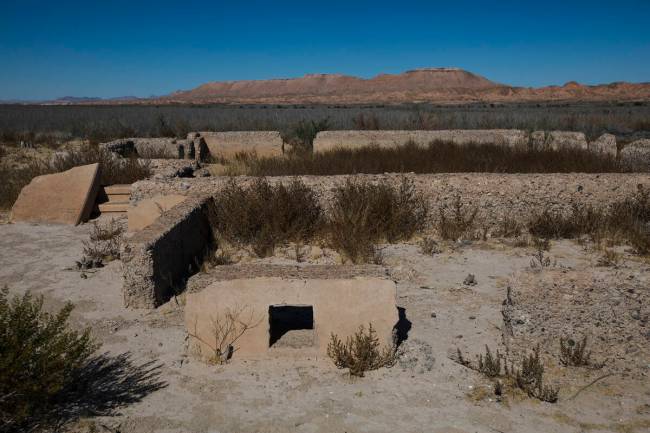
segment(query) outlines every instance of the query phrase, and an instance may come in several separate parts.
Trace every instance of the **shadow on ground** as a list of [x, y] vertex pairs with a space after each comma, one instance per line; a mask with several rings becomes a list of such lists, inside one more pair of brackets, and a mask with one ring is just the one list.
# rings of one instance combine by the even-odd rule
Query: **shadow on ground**
[[162, 364], [153, 361], [137, 364], [132, 361], [130, 351], [116, 356], [111, 356], [107, 353], [91, 358], [88, 363], [75, 374], [71, 384], [57, 395], [49, 413], [31, 421], [34, 426], [50, 425], [56, 430], [81, 417], [115, 415], [118, 409], [141, 400], [148, 395], [167, 386], [167, 383], [160, 379]]

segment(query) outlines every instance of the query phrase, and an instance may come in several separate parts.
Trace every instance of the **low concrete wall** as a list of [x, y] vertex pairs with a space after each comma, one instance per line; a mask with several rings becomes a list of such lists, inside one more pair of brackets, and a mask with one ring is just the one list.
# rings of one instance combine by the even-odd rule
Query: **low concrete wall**
[[155, 222], [126, 239], [122, 247], [121, 257], [123, 268], [123, 293], [125, 306], [133, 308], [155, 308], [170, 299], [185, 283], [192, 271], [196, 271], [206, 252], [214, 243], [211, 219], [214, 214], [214, 201], [209, 197], [190, 197], [161, 215]]
[[588, 149], [588, 143], [585, 134], [581, 132], [561, 131], [536, 131], [531, 134], [529, 146], [540, 149], [549, 148], [555, 150], [566, 148], [578, 148], [586, 150]]
[[[244, 152], [249, 153], [253, 152], [260, 156], [281, 156], [283, 153], [283, 141], [279, 132], [275, 131], [231, 131], [227, 132], [199, 132], [198, 134], [204, 139], [209, 152], [212, 157], [219, 158], [232, 158], [238, 153]], [[197, 133], [191, 133], [195, 137]]]
[[471, 143], [484, 144], [500, 144], [508, 146], [528, 145], [529, 138], [527, 132], [520, 130], [495, 130], [434, 130], [430, 131], [418, 130], [409, 131], [405, 130], [347, 131], [323, 131], [318, 133], [313, 143], [313, 152], [322, 152], [340, 148], [355, 148], [373, 145], [384, 147], [396, 147], [411, 141], [421, 146], [425, 146], [434, 141], [440, 141], [451, 142], [462, 145]]
[[641, 139], [628, 144], [621, 150], [620, 154], [621, 164], [627, 169], [633, 171], [650, 171], [650, 139]]
[[[439, 218], [438, 208], [452, 206], [456, 197], [460, 196], [462, 203], [468, 207], [478, 207], [477, 224], [482, 227], [498, 227], [499, 222], [506, 216], [526, 223], [532, 214], [538, 214], [547, 208], [570, 213], [573, 204], [585, 204], [600, 208], [635, 193], [639, 184], [650, 190], [650, 173], [629, 174], [625, 173], [583, 174], [576, 173], [558, 174], [493, 174], [489, 173], [415, 174], [400, 174], [321, 176], [297, 176], [308, 186], [315, 190], [323, 207], [329, 209], [333, 194], [333, 189], [344, 184], [350, 177], [371, 182], [385, 181], [397, 186], [403, 177], [413, 180], [415, 188], [427, 199], [430, 208], [428, 224], [433, 227]], [[207, 194], [216, 195], [232, 178], [240, 185], [248, 185], [256, 178], [240, 176], [235, 178], [219, 177], [188, 179], [184, 182], [164, 179], [139, 181], [132, 185], [132, 199], [148, 198], [160, 194]], [[290, 182], [294, 177], [269, 177], [270, 182]]]
[[[270, 330], [269, 307], [292, 305], [313, 307], [313, 344], [298, 349], [304, 354], [326, 355], [331, 335], [335, 334], [343, 340], [357, 332], [361, 325], [367, 327], [370, 322], [382, 344], [391, 344], [393, 340], [393, 330], [399, 319], [396, 304], [396, 286], [393, 281], [386, 279], [362, 277], [347, 279], [289, 279], [274, 277], [261, 277], [218, 281], [214, 282], [201, 291], [188, 293], [186, 299], [185, 316], [186, 326], [201, 357], [208, 358], [214, 354], [214, 348], [205, 342], [214, 341], [214, 323], [225, 318], [227, 312], [241, 311], [240, 319], [251, 326], [234, 344], [235, 357], [258, 357], [287, 353], [270, 346]], [[296, 348], [290, 348], [289, 353], [295, 354]]]

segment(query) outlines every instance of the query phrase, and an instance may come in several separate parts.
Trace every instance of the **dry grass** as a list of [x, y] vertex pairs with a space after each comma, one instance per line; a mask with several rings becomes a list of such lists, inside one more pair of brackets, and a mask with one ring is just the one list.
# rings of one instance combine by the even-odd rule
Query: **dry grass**
[[599, 242], [606, 237], [616, 240], [625, 241], [632, 245], [638, 255], [650, 255], [650, 192], [640, 188], [634, 195], [613, 203], [602, 211], [591, 207], [575, 205], [569, 214], [547, 210], [531, 220], [528, 226], [531, 234], [544, 238], [576, 238], [588, 234], [594, 241]]
[[416, 192], [412, 181], [404, 178], [398, 187], [394, 187], [387, 182], [382, 182], [377, 184], [349, 179], [335, 190], [327, 226], [327, 234], [332, 247], [344, 255], [351, 261], [355, 263], [370, 261], [376, 256], [374, 244], [381, 241], [392, 242], [408, 239], [424, 226], [428, 212], [427, 205], [421, 194]]
[[477, 144], [461, 145], [445, 142], [435, 142], [424, 148], [411, 143], [394, 148], [367, 147], [356, 149], [339, 149], [322, 153], [300, 153], [286, 157], [251, 157], [240, 160], [233, 168], [230, 174], [243, 174], [259, 176], [304, 175], [334, 175], [364, 173], [371, 174], [391, 172], [440, 173], [473, 172], [506, 173], [559, 173], [576, 172], [593, 173], [620, 172], [621, 168], [613, 157], [598, 154], [581, 149], [539, 150], [516, 148], [490, 144]]
[[237, 185], [233, 180], [218, 194], [216, 202], [217, 214], [217, 230], [224, 239], [233, 244], [252, 245], [254, 252], [261, 257], [271, 255], [277, 244], [304, 241], [311, 239], [319, 228], [323, 217], [323, 212], [313, 191], [298, 180], [294, 180], [287, 187], [283, 184], [271, 185], [266, 179], [258, 178], [248, 188]]
[[446, 240], [456, 241], [464, 237], [474, 237], [475, 223], [476, 216], [478, 211], [478, 207], [474, 207], [470, 209], [464, 206], [459, 195], [457, 195], [450, 210], [442, 206], [439, 209], [438, 232], [441, 237]]

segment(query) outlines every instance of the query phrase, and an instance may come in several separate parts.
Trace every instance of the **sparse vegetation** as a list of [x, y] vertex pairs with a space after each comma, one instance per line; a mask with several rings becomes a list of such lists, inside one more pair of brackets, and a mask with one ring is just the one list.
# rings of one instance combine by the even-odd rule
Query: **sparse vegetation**
[[421, 252], [426, 255], [433, 256], [440, 253], [442, 251], [438, 243], [431, 237], [426, 237], [421, 241], [420, 246]]
[[530, 396], [538, 399], [542, 401], [553, 403], [557, 402], [558, 396], [558, 389], [544, 383], [544, 367], [539, 354], [540, 350], [538, 345], [532, 353], [522, 359], [520, 370], [513, 371], [516, 385]]
[[196, 324], [195, 324], [193, 333], [187, 333], [193, 338], [207, 346], [212, 352], [209, 358], [209, 362], [219, 365], [227, 363], [231, 358], [237, 349], [236, 344], [239, 339], [249, 330], [257, 326], [261, 323], [261, 319], [256, 318], [254, 310], [246, 306], [239, 306], [232, 309], [226, 309], [222, 314], [211, 317], [210, 326], [210, 341], [206, 340], [200, 337], [196, 329]]
[[314, 192], [300, 181], [294, 180], [287, 186], [281, 183], [272, 186], [266, 179], [258, 178], [248, 187], [241, 186], [232, 181], [220, 192], [216, 201], [217, 213], [217, 230], [223, 238], [229, 242], [242, 245], [252, 245], [254, 251], [260, 258], [272, 254], [276, 246], [281, 243], [304, 241], [311, 239], [319, 228], [323, 217], [323, 213]]
[[93, 263], [93, 267], [99, 267], [104, 261], [108, 262], [120, 258], [120, 247], [123, 235], [125, 230], [122, 224], [112, 218], [108, 223], [100, 223], [96, 221], [92, 223], [88, 241], [83, 241], [83, 257], [77, 264], [78, 268], [88, 268], [83, 264]]
[[327, 229], [327, 234], [334, 249], [342, 253], [354, 263], [367, 261], [375, 256], [374, 244], [380, 241], [393, 242], [408, 239], [424, 226], [428, 211], [426, 202], [421, 195], [416, 192], [412, 181], [403, 178], [398, 188], [386, 182], [376, 184], [348, 179], [345, 184], [338, 187], [334, 192]]
[[529, 230], [533, 235], [548, 238], [574, 238], [588, 234], [594, 241], [598, 241], [607, 236], [611, 238], [626, 241], [633, 246], [636, 252], [641, 255], [650, 254], [650, 191], [640, 188], [634, 195], [613, 203], [607, 208], [600, 210], [587, 206], [574, 205], [571, 212], [567, 214], [546, 210], [540, 215], [532, 219], [529, 224]]
[[351, 376], [363, 377], [365, 372], [394, 365], [396, 358], [396, 349], [394, 344], [388, 345], [382, 347], [371, 324], [368, 325], [367, 332], [363, 325], [359, 328], [358, 332], [353, 335], [348, 337], [345, 343], [340, 340], [338, 336], [333, 334], [327, 349], [328, 356], [333, 360], [335, 365], [339, 368], [348, 368]]
[[[529, 397], [533, 397], [545, 402], [556, 403], [558, 396], [558, 389], [544, 383], [544, 367], [539, 354], [539, 345], [534, 349], [533, 353], [522, 358], [520, 367], [517, 370], [512, 364], [508, 369], [508, 362], [505, 356], [501, 355], [497, 349], [495, 356], [486, 344], [486, 351], [485, 355], [479, 355], [478, 362], [474, 364], [465, 358], [458, 347], [455, 361], [464, 366], [477, 371], [491, 379], [500, 378], [504, 378], [510, 385], [518, 388], [525, 392]], [[503, 383], [497, 379], [494, 384], [495, 394], [499, 396], [503, 395]]]
[[460, 195], [456, 195], [453, 206], [450, 210], [442, 206], [439, 209], [438, 232], [442, 238], [447, 240], [456, 241], [463, 237], [473, 237], [473, 231], [475, 228], [475, 219], [478, 212], [478, 206], [468, 210], [461, 201]]
[[[18, 143], [22, 140], [40, 144], [61, 142], [65, 137], [87, 138], [100, 142], [117, 138], [171, 135], [184, 138], [190, 130], [275, 130], [284, 131], [285, 139], [289, 137], [289, 131], [301, 121], [308, 122], [329, 119], [329, 129], [351, 129], [377, 127], [384, 129], [470, 129], [494, 128], [532, 130], [564, 130], [581, 131], [593, 138], [605, 132], [620, 134], [630, 131], [649, 130], [650, 104], [633, 102], [615, 103], [540, 103], [445, 105], [422, 104], [370, 105], [225, 105], [221, 104], [203, 105], [139, 105], [105, 106], [71, 105], [65, 106], [0, 105], [0, 139], [9, 143]], [[364, 121], [355, 125], [355, 120], [363, 116]]]
[[413, 143], [408, 143], [395, 148], [383, 148], [376, 146], [371, 146], [354, 149], [337, 149], [321, 153], [299, 152], [294, 155], [278, 157], [249, 157], [233, 165], [230, 174], [237, 175], [271, 176], [292, 175], [323, 175], [397, 173], [407, 172], [426, 173], [482, 172], [499, 173], [537, 173], [580, 172], [593, 173], [622, 171], [615, 159], [609, 156], [574, 148], [552, 149], [531, 149], [517, 148], [493, 144], [474, 144], [460, 145], [448, 142], [434, 142], [427, 146], [419, 146]]
[[48, 418], [55, 415], [57, 400], [67, 387], [71, 386], [81, 368], [88, 362], [89, 358], [98, 347], [91, 338], [89, 329], [79, 332], [70, 329], [68, 322], [73, 306], [68, 303], [57, 314], [48, 313], [43, 310], [43, 297], [34, 298], [30, 293], [9, 299], [7, 286], [0, 291], [0, 431], [20, 431], [35, 419]]
[[591, 351], [586, 351], [587, 343], [587, 338], [585, 335], [581, 341], [576, 341], [571, 338], [560, 338], [560, 360], [563, 365], [568, 366], [584, 366], [588, 365], [590, 361]]

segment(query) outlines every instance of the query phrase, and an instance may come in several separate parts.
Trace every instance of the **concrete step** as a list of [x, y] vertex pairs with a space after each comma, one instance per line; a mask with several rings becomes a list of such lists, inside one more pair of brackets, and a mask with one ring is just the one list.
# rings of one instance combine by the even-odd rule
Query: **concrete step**
[[127, 212], [129, 205], [129, 201], [123, 201], [119, 202], [109, 202], [103, 203], [98, 205], [99, 211], [102, 213]]
[[117, 184], [119, 185], [115, 185], [105, 186], [104, 189], [105, 193], [110, 196], [111, 195], [130, 195], [131, 193], [131, 185], [129, 184]]
[[112, 194], [107, 194], [108, 200], [108, 202], [128, 202], [130, 199], [130, 194], [116, 194], [110, 193]]

